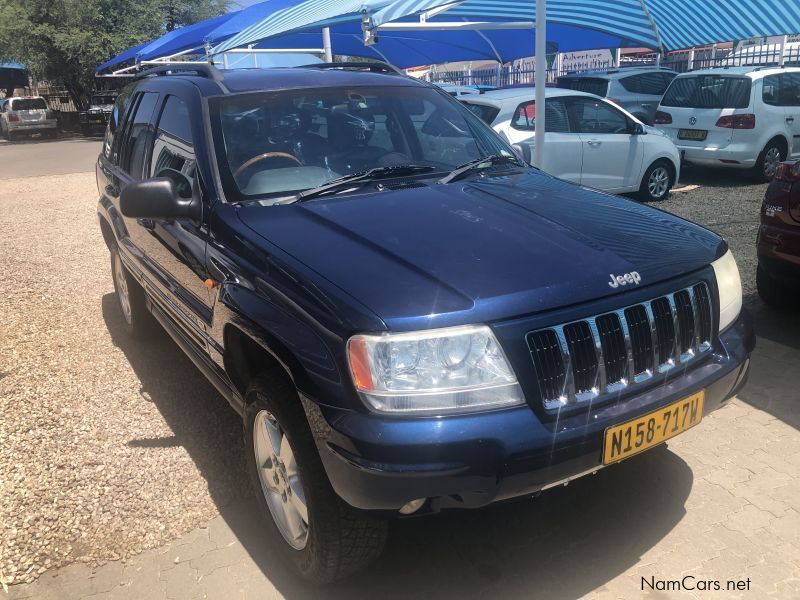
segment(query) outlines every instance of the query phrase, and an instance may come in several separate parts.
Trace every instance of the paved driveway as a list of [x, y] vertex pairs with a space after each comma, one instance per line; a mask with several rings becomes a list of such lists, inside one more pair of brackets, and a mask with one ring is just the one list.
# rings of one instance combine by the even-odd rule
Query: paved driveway
[[103, 144], [99, 138], [70, 137], [65, 135], [59, 140], [31, 138], [10, 142], [0, 138], [0, 179], [76, 173], [94, 170], [94, 164]]
[[[145, 598], [410, 597], [665, 598], [800, 598], [800, 414], [797, 388], [800, 365], [800, 314], [779, 314], [764, 308], [753, 292], [752, 230], [761, 186], [749, 186], [722, 173], [718, 180], [697, 179], [702, 187], [676, 198], [664, 207], [700, 219], [710, 206], [738, 256], [747, 285], [746, 303], [755, 316], [759, 338], [750, 382], [739, 398], [669, 444], [531, 500], [508, 503], [473, 512], [457, 512], [393, 523], [386, 553], [373, 567], [349, 580], [322, 590], [300, 583], [281, 562], [248, 498], [246, 478], [238, 468], [239, 424], [219, 396], [166, 336], [142, 344], [123, 337], [93, 211], [91, 175], [0, 182], [0, 192], [14, 191], [14, 211], [8, 211], [8, 193], [0, 193], [0, 216], [5, 232], [25, 231], [14, 238], [0, 238], [0, 272], [13, 272], [18, 279], [0, 295], [9, 342], [0, 343], [0, 398], [11, 437], [0, 429], [0, 449], [16, 440], [36, 439], [44, 449], [59, 427], [69, 440], [45, 457], [32, 452], [24, 467], [53, 466], [35, 481], [28, 470], [0, 491], [1, 527], [19, 527], [35, 499], [50, 520], [34, 521], [39, 532], [57, 528], [57, 520], [76, 520], [75, 538], [55, 569], [36, 562], [41, 575], [34, 583], [10, 586], [10, 599]], [[674, 579], [697, 587], [699, 581], [733, 582], [749, 589], [727, 592], [675, 591]], [[57, 203], [43, 207], [39, 197], [44, 185], [72, 186], [81, 193], [62, 190]], [[90, 445], [95, 462], [75, 464], [68, 452]], [[52, 256], [67, 251], [73, 257], [60, 273], [52, 271]], [[100, 490], [82, 504], [69, 497], [79, 489]], [[39, 309], [46, 302], [57, 302], [60, 317]], [[18, 423], [8, 421], [13, 406], [23, 406]], [[169, 529], [178, 519], [193, 526], [184, 532]], [[67, 229], [52, 225], [58, 216], [70, 219]], [[17, 472], [18, 465], [0, 464], [0, 473]], [[122, 546], [137, 549], [111, 561]], [[138, 505], [131, 506], [122, 496], [134, 492]], [[72, 467], [80, 478], [61, 479]], [[46, 344], [50, 354], [36, 362]], [[133, 532], [137, 546], [125, 546]], [[26, 327], [32, 335], [17, 336]]]

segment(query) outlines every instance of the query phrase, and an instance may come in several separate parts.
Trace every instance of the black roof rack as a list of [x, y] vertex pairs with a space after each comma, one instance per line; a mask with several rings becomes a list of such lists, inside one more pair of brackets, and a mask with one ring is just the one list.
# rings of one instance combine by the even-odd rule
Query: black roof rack
[[224, 75], [214, 65], [207, 63], [199, 63], [171, 62], [151, 68], [142, 71], [135, 76], [137, 80], [145, 77], [161, 75], [178, 74], [193, 74], [210, 79], [216, 83], [222, 88], [223, 92], [228, 93], [228, 89], [224, 84]]
[[319, 63], [300, 66], [297, 68], [320, 69], [336, 69], [365, 70], [377, 73], [383, 73], [396, 74], [405, 76], [404, 73], [393, 66], [387, 63], [379, 61], [367, 61], [363, 62], [347, 62]]

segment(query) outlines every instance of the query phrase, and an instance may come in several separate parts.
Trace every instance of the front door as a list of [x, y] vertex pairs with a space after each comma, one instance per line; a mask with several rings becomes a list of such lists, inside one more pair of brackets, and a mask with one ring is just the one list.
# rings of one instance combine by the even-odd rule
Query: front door
[[638, 187], [644, 153], [642, 137], [631, 134], [633, 121], [617, 108], [605, 101], [589, 97], [581, 97], [575, 96], [568, 101], [568, 110], [570, 117], [570, 127], [579, 133], [582, 144], [583, 154], [581, 184], [605, 191], [623, 191]]
[[167, 95], [160, 109], [145, 166], [145, 177], [166, 177], [174, 180], [179, 195], [184, 198], [196, 197], [203, 205], [203, 218], [200, 223], [186, 219], [140, 219], [140, 224], [148, 237], [143, 248], [152, 271], [153, 288], [150, 292], [153, 298], [184, 330], [201, 347], [206, 348], [206, 327], [211, 321], [211, 302], [209, 290], [205, 284], [208, 274], [205, 267], [206, 247], [208, 236], [207, 218], [208, 212], [195, 158], [194, 143], [189, 107], [185, 101], [174, 95]]

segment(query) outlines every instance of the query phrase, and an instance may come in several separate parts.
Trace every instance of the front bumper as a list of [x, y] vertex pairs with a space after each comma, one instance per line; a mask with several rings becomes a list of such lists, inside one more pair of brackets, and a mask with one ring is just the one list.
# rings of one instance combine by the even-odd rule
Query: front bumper
[[23, 121], [19, 122], [10, 122], [7, 129], [11, 132], [23, 132], [21, 131], [31, 132], [57, 129], [57, 120], [48, 120], [44, 121], [37, 121], [27, 122]]
[[428, 498], [428, 510], [455, 507], [472, 508], [509, 498], [532, 494], [558, 483], [601, 468], [603, 435], [607, 427], [624, 422], [678, 400], [700, 390], [705, 390], [704, 415], [717, 409], [738, 392], [746, 380], [755, 339], [749, 315], [744, 310], [735, 324], [721, 334], [711, 356], [682, 375], [640, 394], [549, 422], [542, 422], [528, 406], [483, 413], [442, 418], [399, 419], [323, 406], [305, 400], [304, 405], [325, 468], [334, 490], [349, 504], [360, 509], [395, 511], [413, 499]]

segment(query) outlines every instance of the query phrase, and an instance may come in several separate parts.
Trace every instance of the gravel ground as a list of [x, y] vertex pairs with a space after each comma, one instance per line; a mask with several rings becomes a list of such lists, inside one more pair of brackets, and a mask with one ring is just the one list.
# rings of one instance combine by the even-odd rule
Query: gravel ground
[[95, 563], [127, 556], [166, 543], [218, 514], [217, 505], [229, 502], [242, 493], [240, 425], [235, 414], [166, 336], [144, 343], [133, 343], [122, 336], [108, 265], [108, 255], [97, 226], [95, 174], [81, 174], [0, 181], [0, 367], [0, 576], [8, 583], [30, 582], [45, 570], [76, 561]]
[[[7, 180], [0, 182], [0, 382], [0, 581], [15, 583], [30, 582], [45, 571], [76, 560], [94, 564], [129, 556], [166, 543], [217, 515], [219, 507], [250, 493], [242, 467], [241, 426], [236, 415], [166, 336], [145, 342], [131, 342], [122, 335], [108, 267], [108, 256], [96, 223], [94, 173]], [[766, 186], [753, 184], [739, 174], [724, 171], [708, 174], [686, 170], [681, 183], [701, 187], [676, 194], [658, 206], [696, 221], [725, 235], [738, 259], [749, 303], [761, 308], [754, 296], [755, 264], [754, 244], [759, 206]]]

